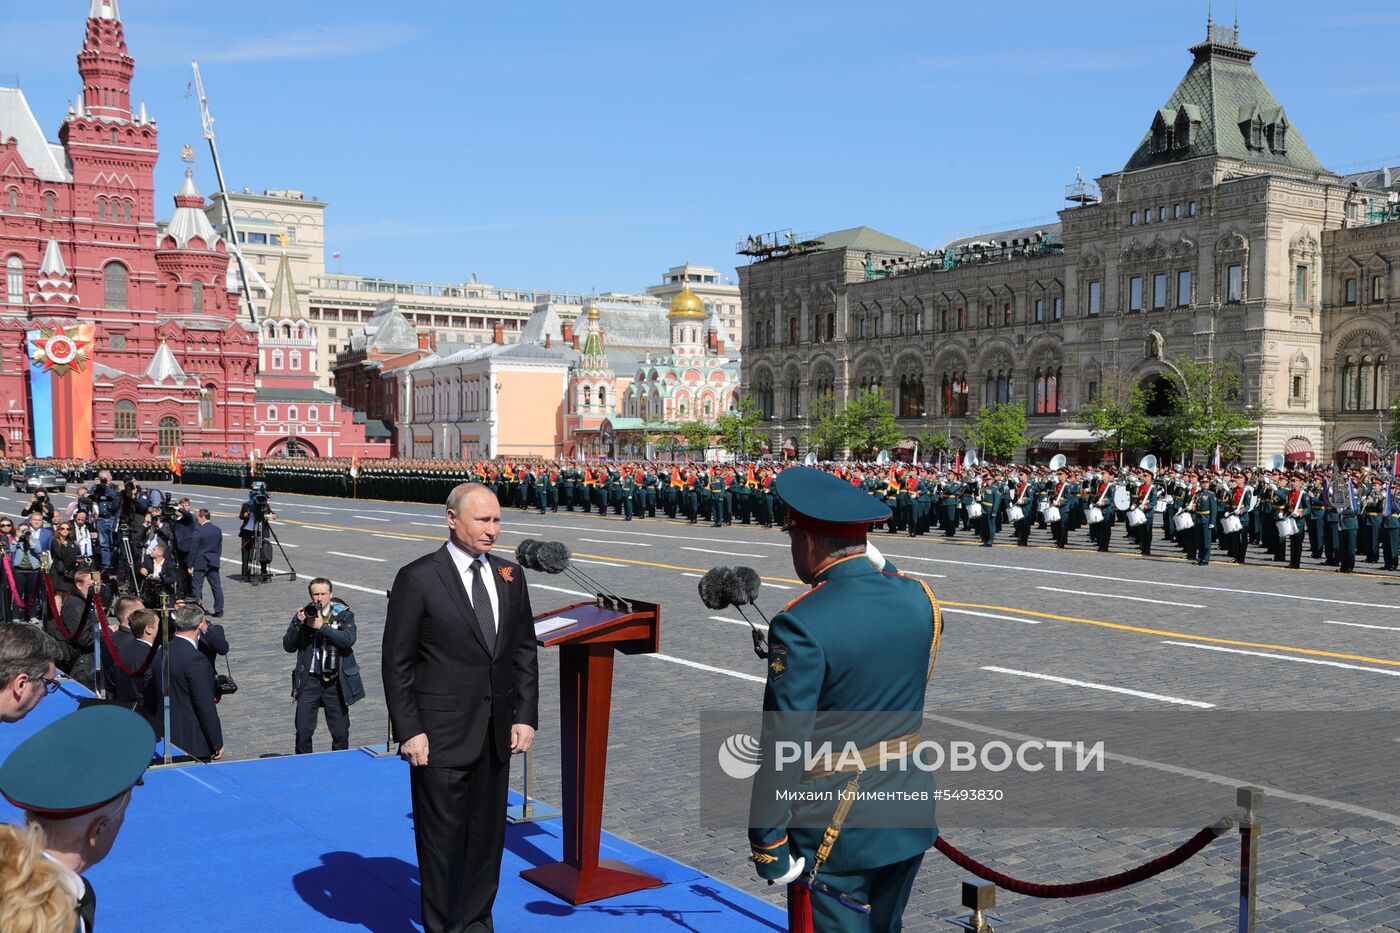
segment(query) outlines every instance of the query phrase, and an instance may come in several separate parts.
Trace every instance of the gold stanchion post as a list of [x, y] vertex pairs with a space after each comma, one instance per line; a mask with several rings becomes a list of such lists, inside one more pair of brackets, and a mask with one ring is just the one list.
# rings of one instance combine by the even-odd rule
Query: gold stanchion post
[[1001, 917], [985, 912], [996, 905], [996, 887], [993, 882], [981, 880], [963, 881], [961, 888], [962, 906], [971, 910], [970, 914], [946, 918], [948, 922], [971, 933], [995, 933], [992, 922], [1003, 923]]

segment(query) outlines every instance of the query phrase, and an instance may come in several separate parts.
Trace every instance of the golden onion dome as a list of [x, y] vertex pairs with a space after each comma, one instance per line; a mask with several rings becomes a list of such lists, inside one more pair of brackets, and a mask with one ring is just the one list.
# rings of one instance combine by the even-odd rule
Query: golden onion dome
[[689, 289], [688, 284], [684, 284], [682, 289], [671, 301], [668, 317], [672, 319], [693, 319], [704, 320], [706, 316], [703, 301]]
[[594, 305], [590, 305], [586, 313], [588, 320], [598, 320], [600, 317], [599, 309]]

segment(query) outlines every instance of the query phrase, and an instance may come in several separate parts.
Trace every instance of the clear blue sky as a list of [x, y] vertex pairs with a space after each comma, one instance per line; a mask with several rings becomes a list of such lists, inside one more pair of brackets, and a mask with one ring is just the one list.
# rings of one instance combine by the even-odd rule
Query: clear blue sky
[[[811, 233], [864, 224], [932, 248], [952, 236], [1051, 217], [1080, 164], [1089, 178], [1120, 168], [1191, 61], [1185, 49], [1203, 38], [1207, 2], [825, 2], [398, 2], [354, 0], [122, 0], [127, 38], [138, 65], [134, 87], [161, 126], [158, 196], [164, 206], [180, 181], [179, 150], [187, 140], [199, 150], [198, 180], [206, 194], [215, 188], [193, 100], [184, 100], [191, 57], [201, 60], [231, 188], [293, 187], [329, 201], [327, 249], [341, 251], [344, 271], [424, 281], [480, 280], [510, 287], [639, 290], [682, 259], [711, 264], [732, 277], [741, 234], [785, 228]], [[1400, 79], [1390, 58], [1400, 32], [1400, 7], [1379, 1], [1243, 0], [1242, 43], [1260, 52], [1254, 63], [1322, 162], [1331, 167], [1400, 153]], [[2, 0], [3, 71], [16, 72], [37, 116], [52, 137], [78, 84], [75, 62], [88, 0]], [[1219, 0], [1217, 19], [1233, 17], [1230, 0]]]

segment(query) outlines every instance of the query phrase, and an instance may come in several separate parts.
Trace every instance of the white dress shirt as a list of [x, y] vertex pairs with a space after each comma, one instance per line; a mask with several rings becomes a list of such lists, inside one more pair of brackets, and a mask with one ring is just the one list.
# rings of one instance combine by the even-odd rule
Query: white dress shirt
[[493, 571], [486, 553], [474, 558], [449, 538], [448, 550], [462, 583], [469, 602], [476, 608], [473, 602], [473, 563], [480, 563], [482, 567], [481, 572], [490, 604], [490, 612], [495, 630], [499, 634], [500, 623], [499, 616], [499, 597], [493, 577]]

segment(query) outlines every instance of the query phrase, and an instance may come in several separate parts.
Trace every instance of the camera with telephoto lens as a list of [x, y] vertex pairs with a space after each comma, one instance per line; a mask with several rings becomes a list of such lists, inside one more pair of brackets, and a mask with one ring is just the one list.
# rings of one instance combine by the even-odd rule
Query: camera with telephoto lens
[[269, 510], [269, 496], [266, 490], [266, 484], [262, 481], [255, 481], [252, 486], [246, 505], [256, 519], [262, 520]]
[[[329, 675], [339, 672], [340, 653], [337, 647], [326, 640], [324, 644], [324, 653], [322, 657], [322, 674]], [[314, 620], [321, 612], [320, 607], [312, 600], [302, 611], [307, 622]], [[332, 614], [323, 624], [323, 627], [339, 627]]]

